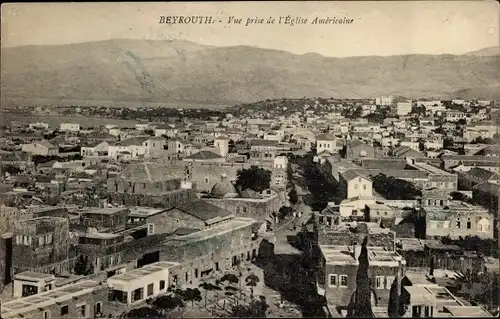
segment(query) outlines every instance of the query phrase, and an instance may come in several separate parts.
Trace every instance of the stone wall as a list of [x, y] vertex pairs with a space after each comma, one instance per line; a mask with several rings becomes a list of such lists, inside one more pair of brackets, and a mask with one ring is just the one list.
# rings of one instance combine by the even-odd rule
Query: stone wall
[[176, 230], [180, 228], [197, 229], [203, 229], [205, 226], [205, 222], [195, 217], [183, 212], [175, 208], [170, 210], [163, 212], [147, 218], [147, 222], [154, 224], [154, 232], [157, 234], [165, 234], [172, 233]]
[[260, 221], [266, 221], [271, 215], [274, 212], [278, 213], [280, 208], [282, 205], [279, 196], [276, 195], [265, 200], [255, 200], [242, 198], [222, 199], [204, 199], [205, 201], [228, 211], [229, 211], [237, 216], [253, 218]]
[[167, 193], [156, 195], [137, 194], [125, 193], [108, 193], [108, 202], [128, 206], [140, 206], [160, 208], [170, 209], [177, 205], [185, 204], [195, 199], [197, 195], [193, 189], [179, 189]]
[[123, 179], [118, 178], [116, 179], [109, 179], [107, 182], [107, 188], [108, 192], [141, 194], [160, 194], [166, 192], [172, 191], [180, 188], [181, 179], [174, 179], [166, 181], [154, 182], [134, 182]]

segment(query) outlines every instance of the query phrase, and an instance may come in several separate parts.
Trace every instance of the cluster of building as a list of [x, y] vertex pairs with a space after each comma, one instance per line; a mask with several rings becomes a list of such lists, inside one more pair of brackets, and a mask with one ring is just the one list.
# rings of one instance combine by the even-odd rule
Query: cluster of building
[[[0, 231], [0, 281], [10, 292], [11, 301], [2, 303], [2, 318], [49, 318], [81, 315], [86, 318], [106, 316], [164, 293], [172, 286], [190, 287], [253, 261], [265, 252], [262, 244], [271, 229], [281, 222], [279, 210], [288, 204], [290, 156], [314, 152], [314, 162], [331, 183], [338, 185], [337, 201], [330, 203], [310, 221], [305, 256], [315, 269], [318, 294], [342, 312], [351, 300], [361, 242], [368, 235], [369, 258], [374, 288], [373, 309], [387, 308], [393, 283], [399, 283], [398, 295], [409, 294], [410, 306], [407, 315], [430, 316], [439, 312], [442, 316], [459, 316], [464, 310], [481, 316], [482, 308], [466, 306], [443, 287], [426, 281], [425, 275], [410, 272], [408, 268], [426, 266], [434, 256], [438, 265], [451, 264], [436, 251], [444, 247], [435, 242], [438, 237], [461, 238], [474, 235], [483, 239], [497, 238], [499, 180], [498, 175], [499, 146], [483, 142], [498, 137], [495, 125], [484, 124], [496, 115], [490, 101], [399, 101], [389, 96], [356, 103], [363, 116], [353, 119], [345, 118], [345, 104], [332, 102], [326, 108], [318, 102], [286, 115], [273, 116], [271, 111], [241, 118], [229, 114], [203, 121], [192, 119], [162, 123], [138, 123], [131, 127], [112, 125], [85, 128], [84, 123], [62, 123], [56, 128], [44, 123], [12, 123], [1, 138]], [[409, 183], [422, 191], [419, 199], [387, 199], [373, 183], [380, 175]], [[236, 183], [239, 171], [255, 166], [268, 170], [271, 177], [268, 189], [260, 191], [242, 189]], [[390, 229], [410, 216], [425, 220], [425, 232], [414, 242], [396, 236]], [[461, 269], [482, 258], [477, 255], [448, 267]], [[388, 114], [380, 124], [368, 119], [381, 110]]]

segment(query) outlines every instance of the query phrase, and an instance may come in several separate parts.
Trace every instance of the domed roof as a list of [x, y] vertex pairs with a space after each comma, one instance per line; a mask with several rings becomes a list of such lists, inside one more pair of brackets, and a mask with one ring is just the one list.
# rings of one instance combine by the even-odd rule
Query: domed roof
[[212, 197], [221, 198], [228, 194], [236, 194], [237, 192], [236, 188], [235, 187], [231, 182], [232, 181], [227, 180], [225, 175], [221, 176], [221, 181], [217, 182], [213, 187], [210, 193]]

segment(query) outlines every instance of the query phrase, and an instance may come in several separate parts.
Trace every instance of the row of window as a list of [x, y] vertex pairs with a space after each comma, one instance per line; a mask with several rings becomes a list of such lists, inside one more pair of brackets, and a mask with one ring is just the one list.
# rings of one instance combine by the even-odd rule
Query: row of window
[[53, 240], [53, 235], [51, 234], [44, 234], [46, 235], [34, 236], [36, 237], [30, 236], [26, 236], [20, 235], [16, 236], [16, 244], [18, 245], [22, 245], [31, 246], [34, 242], [40, 246], [48, 245], [52, 244]]
[[[344, 288], [348, 287], [348, 276], [346, 275], [329, 274], [328, 277], [328, 286], [331, 287], [337, 287]], [[395, 276], [376, 276], [375, 279], [375, 288], [378, 289], [390, 289], [395, 279]]]
[[[76, 305], [79, 316], [83, 317], [84, 318], [89, 318], [90, 316], [87, 305], [86, 304]], [[69, 306], [67, 305], [61, 305], [60, 310], [60, 315], [61, 317], [66, 316], [69, 314]], [[102, 302], [97, 302], [94, 307], [94, 310], [95, 314], [103, 313], [102, 312]], [[52, 314], [50, 310], [44, 310], [43, 313], [43, 319], [50, 319], [52, 318]]]

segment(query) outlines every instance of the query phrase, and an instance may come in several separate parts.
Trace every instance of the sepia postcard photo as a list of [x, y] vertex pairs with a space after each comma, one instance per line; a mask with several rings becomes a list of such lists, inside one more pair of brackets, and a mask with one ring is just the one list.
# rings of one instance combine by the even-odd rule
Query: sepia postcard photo
[[0, 180], [0, 319], [151, 318], [368, 318], [499, 317], [500, 110], [500, 4], [495, 1], [317, 1], [179, 2], [115, 2], [3, 3], [1, 9]]

